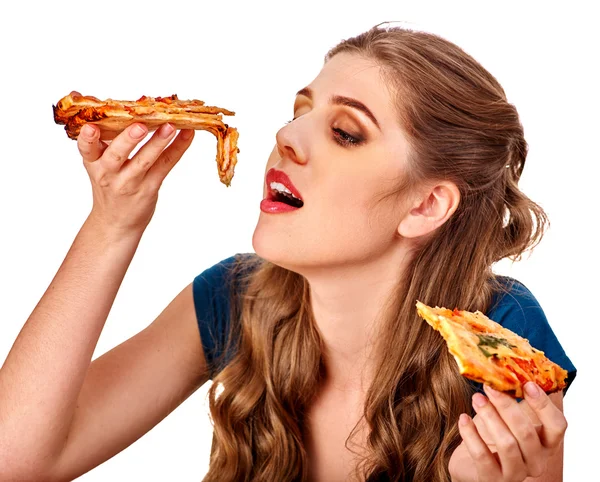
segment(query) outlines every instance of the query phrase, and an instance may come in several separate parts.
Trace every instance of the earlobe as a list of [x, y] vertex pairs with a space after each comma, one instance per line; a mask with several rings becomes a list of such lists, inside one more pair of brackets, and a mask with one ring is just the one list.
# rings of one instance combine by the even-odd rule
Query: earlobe
[[431, 233], [449, 219], [456, 210], [460, 201], [460, 192], [457, 186], [453, 182], [446, 181], [434, 185], [423, 191], [422, 195], [417, 198], [413, 205], [400, 222], [398, 229], [400, 236], [407, 238], [417, 238]]

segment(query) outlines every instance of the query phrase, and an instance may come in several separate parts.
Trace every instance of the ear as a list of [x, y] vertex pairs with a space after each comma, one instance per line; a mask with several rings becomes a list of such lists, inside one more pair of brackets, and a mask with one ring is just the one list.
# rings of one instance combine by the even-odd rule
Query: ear
[[453, 183], [449, 181], [443, 181], [427, 188], [417, 198], [408, 212], [401, 221], [398, 227], [398, 232], [402, 237], [409, 238], [416, 238], [429, 234], [449, 219], [456, 210], [460, 201], [460, 192], [457, 186]]

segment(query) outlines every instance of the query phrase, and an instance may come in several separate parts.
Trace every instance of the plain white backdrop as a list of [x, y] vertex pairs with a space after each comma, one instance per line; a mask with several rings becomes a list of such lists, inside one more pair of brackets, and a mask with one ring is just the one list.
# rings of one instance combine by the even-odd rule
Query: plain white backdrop
[[[74, 142], [53, 121], [51, 106], [72, 90], [102, 98], [128, 99], [177, 93], [181, 99], [197, 98], [238, 112], [229, 122], [240, 130], [238, 167], [230, 189], [219, 183], [215, 163], [215, 139], [203, 131], [163, 185], [156, 213], [144, 236], [110, 314], [94, 355], [98, 356], [145, 328], [183, 287], [201, 271], [233, 253], [252, 251], [251, 235], [259, 213], [264, 167], [278, 128], [291, 118], [294, 93], [318, 74], [324, 54], [339, 41], [385, 21], [402, 21], [439, 34], [463, 47], [497, 77], [520, 112], [530, 150], [521, 188], [548, 211], [552, 229], [531, 257], [517, 264], [501, 263], [496, 271], [517, 277], [531, 289], [545, 309], [553, 329], [580, 373], [565, 400], [565, 411], [570, 424], [566, 438], [565, 481], [592, 480], [598, 445], [597, 381], [589, 374], [600, 334], [596, 304], [599, 295], [597, 242], [599, 154], [598, 48], [600, 40], [591, 7], [566, 2], [375, 2], [187, 2], [172, 0], [168, 2], [3, 2], [0, 8], [1, 163], [0, 180], [0, 364], [4, 360], [20, 330], [56, 272], [91, 207], [91, 188]], [[110, 480], [201, 480], [207, 468], [212, 432], [205, 405], [206, 385], [137, 443], [79, 479], [86, 482]]]

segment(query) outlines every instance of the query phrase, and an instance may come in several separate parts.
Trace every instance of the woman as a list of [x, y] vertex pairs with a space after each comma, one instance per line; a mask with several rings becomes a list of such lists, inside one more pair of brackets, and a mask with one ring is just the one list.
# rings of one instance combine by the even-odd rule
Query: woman
[[[415, 301], [481, 311], [522, 335], [575, 376], [575, 369], [555, 338], [537, 302], [522, 284], [492, 275], [491, 264], [505, 257], [517, 258], [541, 239], [546, 220], [543, 210], [517, 189], [527, 150], [518, 116], [496, 80], [460, 48], [433, 35], [404, 30], [375, 28], [332, 49], [320, 74], [296, 96], [293, 120], [279, 130], [267, 167], [261, 214], [252, 241], [257, 254], [230, 258], [207, 270], [186, 287], [148, 328], [90, 364], [91, 356], [119, 286], [155, 208], [159, 186], [191, 142], [194, 133], [164, 126], [129, 160], [132, 151], [148, 132], [144, 125], [132, 125], [106, 147], [93, 126], [85, 127], [77, 142], [93, 185], [94, 206], [58, 273], [21, 332], [0, 374], [1, 435], [0, 479], [69, 480], [93, 468], [133, 443], [211, 377], [210, 406], [215, 428], [208, 481], [366, 480], [471, 481], [560, 480], [565, 423], [561, 392], [547, 396], [533, 384], [521, 403], [461, 378], [442, 338], [416, 316]], [[22, 430], [35, 425], [35, 434]]]

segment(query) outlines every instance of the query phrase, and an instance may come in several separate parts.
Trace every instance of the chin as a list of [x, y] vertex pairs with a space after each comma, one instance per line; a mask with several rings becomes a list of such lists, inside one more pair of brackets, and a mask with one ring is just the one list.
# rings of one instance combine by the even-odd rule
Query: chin
[[285, 236], [282, 232], [277, 233], [270, 227], [267, 224], [263, 218], [264, 215], [261, 213], [252, 237], [252, 245], [255, 252], [259, 257], [275, 264], [279, 265], [286, 260], [286, 251], [289, 258], [289, 249], [284, 241]]
[[265, 218], [262, 212], [255, 229], [252, 238], [252, 245], [255, 252], [260, 258], [284, 268], [296, 272], [301, 271], [302, 260], [301, 258], [307, 254], [296, 248], [298, 248], [290, 237], [289, 229], [285, 226], [272, 224]]
[[304, 276], [308, 276], [324, 269], [338, 268], [351, 265], [362, 264], [370, 258], [377, 257], [389, 247], [389, 242], [377, 243], [370, 236], [358, 235], [359, 231], [364, 233], [365, 229], [357, 230], [356, 234], [348, 230], [340, 236], [338, 226], [331, 226], [327, 229], [318, 231], [308, 228], [302, 229], [299, 223], [293, 223], [283, 219], [285, 215], [277, 215], [265, 214], [261, 212], [252, 237], [252, 245], [255, 253], [262, 259]]

